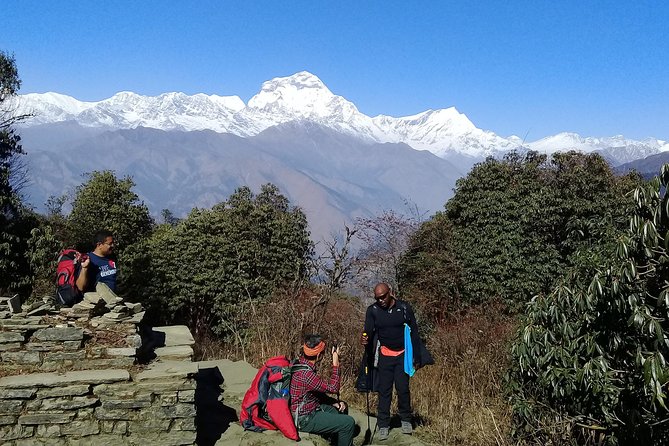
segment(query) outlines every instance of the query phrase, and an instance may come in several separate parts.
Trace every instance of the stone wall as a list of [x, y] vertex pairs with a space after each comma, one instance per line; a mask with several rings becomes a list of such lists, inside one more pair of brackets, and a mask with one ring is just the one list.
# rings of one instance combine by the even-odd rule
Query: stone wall
[[93, 370], [8, 376], [0, 379], [0, 439], [7, 445], [153, 445], [190, 445], [195, 443], [196, 436], [195, 417], [196, 368], [182, 369], [180, 373], [157, 373], [153, 370], [146, 370], [133, 376], [126, 370]]
[[[24, 445], [193, 445], [196, 439], [196, 403], [197, 365], [191, 362], [193, 339], [186, 327], [140, 328], [143, 315], [141, 305], [125, 302], [104, 286], [95, 293], [87, 293], [84, 301], [72, 308], [57, 310], [47, 303], [23, 308], [21, 312], [4, 312], [0, 320], [0, 444], [13, 446]], [[139, 364], [137, 357], [154, 358], [150, 362]]]

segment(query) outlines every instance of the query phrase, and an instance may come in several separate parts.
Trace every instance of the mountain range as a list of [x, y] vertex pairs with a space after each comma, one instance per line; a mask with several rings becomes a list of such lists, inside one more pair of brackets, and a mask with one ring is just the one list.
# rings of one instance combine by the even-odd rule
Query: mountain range
[[155, 214], [166, 207], [181, 216], [195, 206], [208, 207], [226, 198], [237, 186], [248, 185], [257, 190], [265, 181], [275, 183], [290, 200], [306, 210], [314, 238], [323, 237], [356, 217], [370, 217], [384, 209], [401, 210], [408, 202], [427, 214], [438, 210], [452, 194], [456, 179], [467, 173], [471, 166], [489, 156], [500, 156], [511, 150], [535, 150], [546, 153], [571, 149], [600, 153], [615, 166], [669, 150], [667, 142], [652, 138], [636, 141], [619, 136], [604, 138], [583, 137], [573, 133], [564, 133], [528, 143], [515, 136], [503, 137], [477, 127], [454, 107], [400, 117], [381, 115], [371, 117], [361, 113], [353, 103], [331, 92], [319, 78], [306, 71], [264, 82], [259, 92], [246, 103], [238, 96], [168, 93], [153, 97], [123, 91], [99, 102], [83, 102], [59, 93], [28, 94], [17, 97], [15, 111], [33, 115], [19, 129], [28, 157], [30, 184], [25, 193], [38, 210], [49, 196], [62, 194], [84, 181], [82, 173], [110, 168], [120, 175], [131, 175], [137, 184], [136, 191]]

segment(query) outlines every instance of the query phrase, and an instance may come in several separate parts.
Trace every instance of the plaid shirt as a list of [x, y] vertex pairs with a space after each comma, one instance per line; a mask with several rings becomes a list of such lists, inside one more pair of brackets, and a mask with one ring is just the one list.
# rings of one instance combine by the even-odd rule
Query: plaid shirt
[[318, 393], [337, 393], [340, 388], [339, 366], [333, 366], [330, 378], [327, 382], [321, 379], [315, 372], [315, 368], [303, 356], [299, 360], [299, 364], [306, 364], [310, 366], [310, 370], [299, 370], [292, 374], [290, 389], [291, 403], [291, 413], [295, 414], [299, 406], [299, 417], [309, 414], [314, 411], [320, 406], [320, 402]]

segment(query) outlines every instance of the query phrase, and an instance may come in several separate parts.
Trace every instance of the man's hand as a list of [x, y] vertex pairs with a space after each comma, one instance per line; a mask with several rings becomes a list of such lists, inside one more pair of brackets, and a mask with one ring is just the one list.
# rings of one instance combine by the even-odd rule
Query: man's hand
[[368, 345], [369, 341], [369, 340], [368, 336], [366, 332], [363, 332], [361, 336], [361, 344], [364, 346]]
[[339, 366], [339, 359], [340, 351], [339, 346], [336, 346], [332, 348], [332, 362], [333, 366]]
[[81, 264], [81, 268], [83, 269], [87, 269], [90, 263], [90, 259], [87, 255]]
[[347, 405], [344, 401], [340, 401], [338, 402], [333, 404], [333, 407], [337, 409], [339, 413], [345, 413], [345, 412], [347, 409]]

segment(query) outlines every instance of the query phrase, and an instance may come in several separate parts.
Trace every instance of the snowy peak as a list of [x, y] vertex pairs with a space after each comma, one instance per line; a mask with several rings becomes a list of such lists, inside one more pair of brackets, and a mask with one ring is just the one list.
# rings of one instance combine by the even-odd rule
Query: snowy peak
[[528, 144], [531, 149], [544, 153], [553, 153], [557, 151], [574, 150], [589, 152], [613, 148], [619, 148], [631, 146], [642, 146], [651, 149], [658, 149], [665, 144], [665, 142], [654, 138], [647, 138], [642, 141], [629, 140], [622, 135], [601, 138], [589, 137], [585, 138], [576, 133], [563, 132]]
[[280, 114], [295, 119], [317, 119], [338, 116], [347, 120], [358, 112], [355, 106], [341, 97], [333, 94], [318, 77], [306, 71], [303, 71], [288, 77], [277, 78], [264, 82], [259, 93], [250, 99], [248, 104], [249, 114], [262, 113], [275, 115]]
[[527, 144], [517, 137], [503, 138], [490, 131], [480, 129], [454, 107], [427, 111], [404, 117], [381, 115], [372, 118], [360, 112], [354, 104], [335, 94], [315, 75], [305, 70], [289, 76], [275, 78], [263, 83], [259, 92], [249, 100], [248, 106], [237, 96], [225, 96], [197, 94], [191, 96], [178, 92], [165, 93], [154, 97], [124, 91], [100, 102], [81, 102], [71, 97], [55, 93], [28, 94], [18, 98], [17, 112], [34, 114], [34, 117], [24, 122], [25, 126], [71, 121], [83, 126], [115, 129], [143, 127], [179, 131], [210, 130], [246, 137], [256, 135], [268, 128], [290, 122], [311, 122], [371, 142], [405, 143], [418, 150], [427, 150], [443, 158], [454, 156], [477, 160], [487, 156], [495, 156], [513, 149], [530, 149], [549, 154], [559, 151], [576, 150], [587, 152], [597, 151], [615, 164], [667, 150], [667, 142], [651, 138], [641, 141], [628, 140], [621, 135], [605, 138], [584, 138], [575, 133], [562, 133]]

